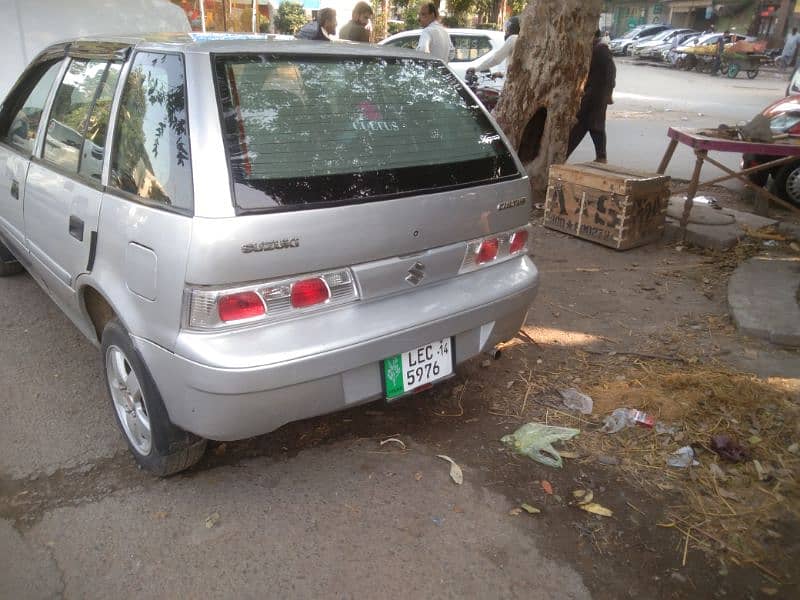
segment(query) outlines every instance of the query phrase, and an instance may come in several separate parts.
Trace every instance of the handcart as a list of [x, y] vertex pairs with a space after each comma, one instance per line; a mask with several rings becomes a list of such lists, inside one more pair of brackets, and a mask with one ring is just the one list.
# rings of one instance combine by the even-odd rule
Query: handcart
[[733, 43], [726, 45], [722, 56], [721, 67], [721, 72], [731, 78], [736, 78], [741, 71], [744, 71], [749, 79], [754, 79], [758, 75], [760, 66], [763, 61], [768, 59], [764, 53], [766, 49], [766, 42], [762, 40], [753, 42], [744, 40], [740, 40]]
[[755, 54], [736, 52], [725, 52], [723, 55], [720, 70], [724, 74], [729, 78], [736, 78], [739, 73], [744, 71], [748, 79], [753, 79], [758, 76], [759, 70], [762, 60], [766, 58], [764, 54]]

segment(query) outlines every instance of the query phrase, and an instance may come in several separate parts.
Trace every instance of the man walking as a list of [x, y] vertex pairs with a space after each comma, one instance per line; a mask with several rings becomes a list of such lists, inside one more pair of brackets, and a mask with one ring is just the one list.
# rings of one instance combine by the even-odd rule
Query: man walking
[[362, 1], [356, 4], [352, 12], [352, 19], [339, 31], [339, 38], [343, 40], [368, 43], [370, 40], [370, 31], [366, 28], [373, 15], [373, 11], [370, 5]]
[[435, 57], [447, 62], [454, 56], [454, 49], [450, 40], [449, 35], [444, 27], [438, 22], [439, 14], [437, 6], [434, 2], [425, 2], [419, 7], [418, 17], [419, 23], [423, 28], [416, 50], [428, 53]]
[[588, 132], [594, 144], [596, 157], [595, 162], [607, 163], [606, 144], [606, 133], [605, 129], [607, 106], [613, 102], [612, 96], [615, 85], [616, 69], [610, 50], [606, 45], [600, 43], [602, 33], [598, 30], [595, 34], [593, 41], [593, 48], [589, 71], [585, 85], [581, 102], [577, 117], [577, 122], [570, 133], [567, 154], [568, 158]]

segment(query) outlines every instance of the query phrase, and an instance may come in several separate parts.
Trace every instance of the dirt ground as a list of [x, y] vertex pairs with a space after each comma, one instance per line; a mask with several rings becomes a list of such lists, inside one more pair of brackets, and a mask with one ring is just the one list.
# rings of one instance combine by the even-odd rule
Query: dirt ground
[[[798, 594], [800, 542], [799, 460], [786, 449], [800, 438], [800, 352], [739, 336], [727, 315], [726, 281], [739, 261], [760, 252], [794, 254], [787, 241], [771, 248], [756, 239], [726, 253], [710, 253], [677, 245], [656, 244], [620, 253], [537, 226], [532, 254], [541, 274], [541, 289], [520, 336], [505, 345], [499, 361], [475, 360], [459, 370], [456, 378], [411, 400], [370, 406], [300, 424], [286, 426], [275, 435], [211, 450], [207, 462], [223, 463], [251, 455], [293, 453], [307, 447], [350, 438], [381, 440], [390, 437], [423, 443], [458, 459], [466, 477], [505, 494], [515, 505], [528, 504], [541, 510], [537, 515], [515, 510], [507, 517], [544, 540], [552, 557], [575, 564], [594, 597], [723, 598], [794, 597]], [[560, 447], [568, 449], [564, 469], [554, 469], [509, 452], [499, 438], [532, 421], [579, 428], [582, 434]], [[761, 482], [750, 464], [725, 465], [708, 449], [710, 433], [732, 432], [758, 443], [751, 430], [760, 434], [763, 448], [750, 450], [768, 472]], [[618, 406], [645, 409], [662, 423], [673, 424], [679, 433], [661, 437], [652, 430], [627, 429], [613, 436], [597, 432], [605, 415]], [[742, 394], [741, 400], [725, 398], [733, 415], [703, 428], [703, 414], [715, 419], [721, 411], [693, 392], [721, 385], [730, 386], [720, 393]], [[565, 410], [555, 390], [575, 386], [596, 398], [592, 415], [578, 415]], [[664, 462], [669, 453], [691, 443], [702, 465], [691, 469], [670, 469]], [[614, 512], [610, 518], [588, 514], [575, 506], [574, 490], [591, 490], [596, 502]], [[723, 498], [709, 492], [708, 467], [719, 462], [724, 470]], [[714, 189], [722, 205], [744, 207], [734, 195]], [[755, 424], [765, 410], [781, 417]], [[670, 390], [656, 387], [665, 377], [674, 383]], [[731, 510], [714, 512], [715, 503]], [[736, 416], [748, 421], [738, 428]]]
[[[798, 255], [787, 240], [766, 246], [757, 238], [725, 253], [710, 253], [676, 244], [655, 244], [620, 253], [536, 225], [532, 253], [541, 274], [540, 292], [518, 337], [503, 346], [499, 360], [477, 359], [461, 367], [454, 379], [412, 398], [389, 404], [377, 403], [287, 426], [269, 435], [234, 443], [213, 443], [204, 459], [183, 477], [233, 465], [255, 456], [279, 462], [310, 448], [351, 440], [374, 445], [379, 452], [405, 452], [400, 443], [379, 443], [393, 436], [411, 447], [419, 443], [458, 461], [465, 479], [506, 496], [510, 506], [531, 505], [538, 513], [514, 509], [505, 517], [538, 541], [550, 559], [572, 563], [595, 598], [725, 598], [798, 597], [800, 545], [800, 456], [800, 352], [738, 335], [727, 314], [726, 281], [739, 261], [757, 253]], [[118, 455], [102, 468], [9, 483], [7, 514], [22, 523], [33, 522], [68, 498], [80, 498], [83, 489], [101, 489], [107, 494], [135, 483], [145, 488], [159, 484], [134, 470], [128, 455]], [[580, 435], [557, 447], [564, 453], [563, 469], [552, 468], [510, 452], [499, 440], [529, 421], [577, 428]], [[618, 406], [644, 410], [663, 426], [657, 429], [629, 428], [613, 435], [599, 432], [604, 417]], [[710, 450], [710, 437], [725, 433], [745, 446], [748, 457], [738, 464], [724, 461]], [[565, 409], [557, 390], [574, 387], [594, 398], [593, 413], [584, 415]], [[693, 446], [700, 464], [687, 469], [666, 467], [669, 454], [687, 444]], [[613, 516], [590, 514], [578, 504], [588, 496]], [[719, 202], [743, 208], [738, 198], [718, 190]]]
[[[772, 248], [755, 239], [725, 253], [710, 253], [677, 245], [656, 244], [620, 253], [537, 226], [532, 254], [541, 274], [541, 289], [520, 336], [505, 345], [499, 361], [475, 360], [459, 370], [457, 378], [412, 399], [387, 405], [378, 404], [286, 427], [274, 435], [217, 447], [208, 454], [204, 468], [254, 455], [295, 453], [305, 448], [349, 438], [380, 440], [390, 437], [423, 443], [457, 458], [466, 476], [504, 494], [516, 505], [528, 504], [542, 511], [536, 515], [516, 510], [507, 516], [543, 540], [552, 557], [575, 564], [594, 597], [725, 598], [796, 597], [800, 580], [800, 501], [798, 497], [799, 461], [787, 448], [800, 439], [800, 353], [738, 335], [727, 314], [726, 281], [739, 261], [757, 253], [794, 253], [787, 240]], [[577, 427], [582, 434], [560, 447], [568, 449], [564, 469], [554, 469], [509, 452], [499, 439], [529, 421]], [[653, 430], [627, 429], [613, 436], [597, 432], [605, 415], [618, 406], [641, 408], [679, 431], [662, 437]], [[710, 433], [749, 435], [741, 442], [763, 446], [749, 449], [768, 473], [761, 479], [749, 463], [727, 466], [708, 448]], [[596, 398], [593, 414], [584, 416], [566, 411], [555, 391], [575, 386]], [[665, 458], [687, 443], [693, 446], [702, 465], [691, 469], [667, 468]], [[575, 505], [574, 490], [590, 490], [596, 502], [614, 512], [611, 518], [589, 514]], [[719, 462], [724, 482], [709, 492], [708, 467]], [[720, 203], [744, 208], [735, 196], [716, 189]], [[741, 394], [741, 398], [716, 397], [712, 390], [727, 385], [717, 396]], [[717, 420], [721, 405], [731, 412]], [[672, 381], [672, 387], [659, 387], [661, 381]]]

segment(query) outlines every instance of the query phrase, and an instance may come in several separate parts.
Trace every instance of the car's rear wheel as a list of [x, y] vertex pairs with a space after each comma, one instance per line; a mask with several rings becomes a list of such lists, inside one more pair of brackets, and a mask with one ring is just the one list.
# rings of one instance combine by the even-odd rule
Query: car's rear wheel
[[20, 273], [24, 270], [22, 266], [15, 258], [2, 242], [0, 242], [0, 277], [8, 276]]
[[780, 169], [774, 177], [774, 184], [775, 190], [778, 196], [796, 206], [800, 207], [800, 161], [790, 164]]
[[179, 429], [171, 423], [157, 387], [146, 366], [139, 356], [128, 333], [117, 319], [113, 319], [105, 326], [102, 336], [103, 364], [107, 387], [118, 424], [135, 459], [142, 468], [158, 476], [167, 476], [189, 468], [201, 458], [205, 450], [206, 440]]

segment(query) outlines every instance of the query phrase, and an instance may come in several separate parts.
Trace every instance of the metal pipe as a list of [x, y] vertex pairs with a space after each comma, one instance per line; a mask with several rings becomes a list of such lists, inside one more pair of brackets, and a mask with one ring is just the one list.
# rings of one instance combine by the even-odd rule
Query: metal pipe
[[484, 351], [485, 356], [486, 355], [493, 360], [497, 360], [501, 357], [502, 353], [501, 349], [495, 346], [492, 349]]

